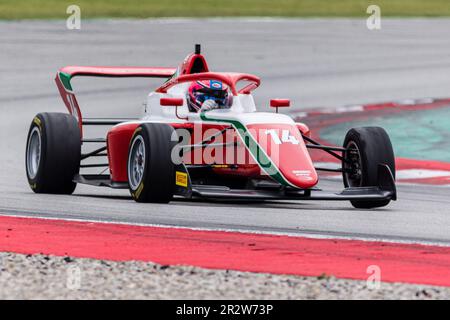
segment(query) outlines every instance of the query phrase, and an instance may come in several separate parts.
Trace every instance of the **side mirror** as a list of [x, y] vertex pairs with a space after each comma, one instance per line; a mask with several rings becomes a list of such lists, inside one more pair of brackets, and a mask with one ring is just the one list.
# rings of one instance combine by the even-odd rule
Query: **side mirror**
[[270, 102], [270, 107], [276, 108], [276, 112], [278, 113], [278, 108], [281, 107], [290, 107], [290, 100], [288, 99], [271, 99]]
[[161, 98], [160, 101], [160, 105], [163, 106], [182, 106], [183, 104], [183, 99], [181, 98]]
[[160, 105], [163, 106], [175, 106], [175, 114], [177, 118], [183, 120], [187, 120], [187, 118], [185, 117], [180, 117], [178, 114], [178, 107], [183, 105], [183, 101], [184, 102], [182, 98], [161, 98], [160, 101]]

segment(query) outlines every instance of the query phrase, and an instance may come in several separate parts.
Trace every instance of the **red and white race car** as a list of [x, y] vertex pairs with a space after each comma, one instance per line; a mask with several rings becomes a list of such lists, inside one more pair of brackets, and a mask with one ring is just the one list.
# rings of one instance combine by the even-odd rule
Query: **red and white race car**
[[[257, 112], [251, 92], [260, 85], [260, 80], [256, 75], [227, 72], [210, 72], [206, 60], [200, 52], [200, 46], [196, 45], [195, 53], [189, 55], [178, 68], [143, 67], [91, 67], [69, 66], [58, 70], [56, 82], [69, 113], [40, 113], [32, 120], [26, 147], [26, 170], [29, 184], [35, 193], [72, 194], [77, 183], [108, 187], [129, 189], [133, 199], [139, 202], [168, 203], [175, 196], [190, 198], [265, 200], [275, 199], [324, 200], [348, 200], [357, 208], [383, 207], [396, 198], [394, 154], [389, 137], [383, 129], [378, 127], [353, 128], [347, 133], [343, 147], [324, 146], [313, 140], [306, 124], [294, 122], [292, 118], [278, 112], [278, 108], [290, 106], [288, 99], [274, 99], [269, 102], [276, 112]], [[148, 95], [145, 116], [138, 120], [89, 119], [83, 117], [70, 83], [74, 76], [164, 78], [166, 82]], [[333, 171], [342, 172], [345, 189], [338, 193], [325, 192], [317, 188], [318, 180], [317, 170], [331, 170], [315, 167], [307, 149], [320, 149], [341, 160], [342, 167]], [[224, 107], [194, 110], [189, 109], [189, 89], [193, 83], [202, 86], [208, 82], [214, 87], [219, 87], [226, 91], [228, 105]], [[111, 126], [106, 137], [92, 139], [83, 136], [84, 126]], [[107, 174], [87, 174], [80, 171], [97, 167], [110, 170]], [[83, 161], [95, 157], [108, 159], [107, 163], [87, 163]], [[93, 150], [82, 153], [82, 145], [102, 144]]]

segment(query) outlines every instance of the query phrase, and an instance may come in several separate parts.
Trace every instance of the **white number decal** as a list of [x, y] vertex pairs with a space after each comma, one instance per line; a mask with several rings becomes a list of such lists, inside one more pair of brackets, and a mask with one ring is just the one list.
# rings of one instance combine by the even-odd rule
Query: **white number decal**
[[266, 130], [265, 133], [266, 135], [270, 135], [275, 143], [276, 144], [278, 145], [284, 143], [291, 143], [295, 145], [299, 145], [299, 142], [295, 136], [291, 135], [289, 130], [285, 130], [287, 129], [281, 131], [281, 137], [280, 139], [279, 132], [277, 129], [269, 129], [271, 130]]

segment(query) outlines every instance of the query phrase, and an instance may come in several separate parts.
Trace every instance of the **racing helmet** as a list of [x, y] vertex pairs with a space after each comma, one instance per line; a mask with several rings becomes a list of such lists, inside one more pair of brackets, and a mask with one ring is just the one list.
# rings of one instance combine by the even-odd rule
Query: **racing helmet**
[[187, 92], [187, 101], [188, 107], [190, 112], [196, 112], [200, 110], [203, 103], [207, 100], [212, 100], [217, 103], [218, 108], [227, 108], [231, 107], [232, 103], [232, 95], [229, 94], [229, 89], [227, 85], [220, 81], [214, 80], [203, 80], [201, 81], [193, 81], [190, 85]]

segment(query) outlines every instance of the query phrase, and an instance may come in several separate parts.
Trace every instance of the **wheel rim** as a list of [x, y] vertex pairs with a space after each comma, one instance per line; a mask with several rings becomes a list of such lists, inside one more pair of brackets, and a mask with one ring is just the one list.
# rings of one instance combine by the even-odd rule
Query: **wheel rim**
[[351, 140], [346, 147], [347, 148], [344, 165], [343, 164], [345, 179], [349, 187], [362, 187], [362, 161], [360, 152], [358, 146]]
[[128, 172], [129, 182], [130, 186], [132, 190], [136, 190], [142, 182], [144, 176], [144, 172], [146, 160], [145, 155], [145, 145], [142, 136], [137, 136], [133, 142], [130, 153], [129, 158]]
[[34, 127], [31, 132], [29, 138], [28, 142], [28, 146], [26, 158], [27, 168], [28, 175], [30, 179], [34, 179], [37, 175], [39, 168], [41, 157], [41, 135], [40, 131], [38, 127]]

